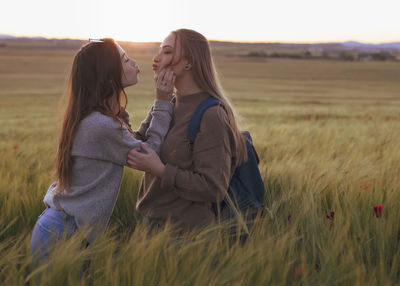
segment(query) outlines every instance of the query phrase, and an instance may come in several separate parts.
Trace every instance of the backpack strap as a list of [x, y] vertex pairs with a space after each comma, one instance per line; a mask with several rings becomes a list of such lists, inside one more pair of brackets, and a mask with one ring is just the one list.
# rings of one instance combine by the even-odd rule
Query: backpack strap
[[194, 112], [189, 123], [187, 134], [187, 138], [188, 138], [190, 144], [193, 144], [196, 138], [198, 132], [199, 132], [201, 120], [204, 113], [209, 107], [214, 106], [220, 104], [220, 101], [212, 97], [208, 97], [200, 103]]

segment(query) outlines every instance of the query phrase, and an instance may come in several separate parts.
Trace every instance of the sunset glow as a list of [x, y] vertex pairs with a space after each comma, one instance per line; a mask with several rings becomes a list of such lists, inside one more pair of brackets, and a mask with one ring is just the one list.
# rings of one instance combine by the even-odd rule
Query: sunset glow
[[241, 1], [235, 0], [225, 1], [210, 0], [196, 1], [173, 0], [165, 1], [99, 0], [81, 1], [76, 0], [64, 1], [39, 0], [35, 1], [3, 1], [0, 22], [0, 34], [7, 34], [23, 36], [38, 36], [66, 38], [112, 37], [118, 40], [139, 41], [160, 41], [172, 30], [183, 27], [194, 29], [202, 33], [209, 39], [241, 41], [284, 42], [325, 42], [353, 40], [367, 42], [381, 42], [400, 41], [400, 23], [398, 19], [398, 11], [400, 11], [400, 1], [394, 0], [373, 1], [369, 0], [341, 0], [330, 2], [314, 0], [294, 1], [283, 1], [255, 0]]

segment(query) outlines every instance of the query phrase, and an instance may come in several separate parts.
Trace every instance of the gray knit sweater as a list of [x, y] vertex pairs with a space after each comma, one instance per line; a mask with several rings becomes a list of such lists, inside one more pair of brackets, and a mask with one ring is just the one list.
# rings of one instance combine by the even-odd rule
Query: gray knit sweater
[[[133, 138], [125, 126], [121, 128], [120, 124], [110, 117], [96, 111], [81, 121], [74, 139], [71, 155], [73, 164], [69, 192], [55, 193], [56, 187], [56, 182], [52, 184], [45, 195], [44, 202], [47, 206], [58, 210], [62, 210], [74, 217], [78, 228], [89, 230], [87, 238], [90, 243], [95, 236], [103, 231], [109, 220], [118, 195], [123, 173], [123, 166], [127, 164], [127, 153], [133, 148], [140, 147], [141, 141]], [[145, 143], [159, 154], [161, 145], [169, 127], [172, 115], [173, 106], [171, 102], [155, 100], [152, 112], [152, 120], [146, 134], [147, 139]]]

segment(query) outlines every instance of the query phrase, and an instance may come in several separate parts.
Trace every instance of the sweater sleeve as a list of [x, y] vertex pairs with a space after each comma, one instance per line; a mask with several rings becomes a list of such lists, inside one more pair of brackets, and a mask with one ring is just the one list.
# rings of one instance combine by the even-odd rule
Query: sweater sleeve
[[[146, 141], [149, 135], [147, 132], [151, 124], [152, 119], [154, 110], [154, 105], [153, 105], [148, 113], [146, 117], [141, 123], [139, 127], [136, 131], [134, 131], [136, 138], [137, 138], [143, 141]], [[170, 101], [174, 106], [175, 103], [175, 95], [172, 95]]]
[[170, 122], [172, 117], [172, 104], [166, 101], [155, 100], [154, 107], [152, 113], [152, 117], [149, 128], [147, 129], [148, 137], [146, 142], [134, 138], [125, 126], [122, 126], [112, 118], [104, 115], [98, 112], [94, 112], [82, 121], [75, 136], [71, 154], [74, 156], [79, 156], [94, 159], [109, 161], [119, 165], [127, 165], [127, 154], [133, 148], [139, 148], [142, 142], [154, 150], [159, 154], [161, 146], [165, 136], [168, 131]]
[[193, 170], [183, 169], [167, 163], [164, 175], [161, 181], [161, 186], [167, 190], [173, 189], [179, 196], [190, 201], [209, 202], [217, 202], [223, 199], [227, 191], [231, 177], [232, 157], [230, 141], [230, 132], [227, 126], [227, 116], [221, 107], [216, 106], [208, 109], [204, 114], [201, 123], [199, 132], [197, 135], [193, 148], [193, 162], [194, 166]]
[[135, 131], [134, 132], [137, 138], [143, 141], [146, 141], [146, 133], [150, 125], [151, 120], [152, 118], [152, 114], [154, 107], [154, 105], [153, 105], [148, 113], [146, 117], [141, 123], [138, 129]]

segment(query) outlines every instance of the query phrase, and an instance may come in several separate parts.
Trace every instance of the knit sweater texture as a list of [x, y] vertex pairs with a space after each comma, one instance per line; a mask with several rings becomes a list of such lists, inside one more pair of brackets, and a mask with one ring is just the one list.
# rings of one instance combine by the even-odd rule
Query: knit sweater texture
[[[108, 222], [115, 204], [119, 191], [123, 173], [123, 166], [127, 165], [127, 154], [133, 148], [139, 148], [143, 141], [135, 139], [130, 133], [126, 127], [110, 117], [95, 111], [82, 120], [75, 135], [71, 152], [72, 160], [72, 171], [70, 181], [70, 187], [68, 191], [56, 192], [56, 182], [52, 184], [45, 195], [44, 202], [49, 207], [63, 211], [74, 217], [79, 229], [88, 231], [87, 239], [90, 243], [95, 236], [103, 231]], [[167, 101], [156, 100], [151, 112], [152, 119], [148, 123], [148, 128], [145, 134], [147, 139], [144, 144], [159, 153], [164, 138], [168, 130], [172, 116], [173, 104]]]
[[[187, 135], [188, 125], [195, 109], [203, 100], [209, 96], [207, 93], [198, 93], [193, 95], [177, 96], [171, 126], [161, 149], [161, 159], [166, 166], [163, 177], [159, 178], [147, 173], [143, 176], [138, 196], [136, 207], [139, 212], [154, 222], [165, 223], [168, 219], [179, 231], [187, 231], [198, 230], [211, 223], [215, 220], [215, 215], [212, 209], [211, 204], [222, 200], [225, 196], [236, 165], [236, 161], [232, 154], [235, 147], [232, 133], [227, 125], [228, 119], [224, 108], [220, 105], [211, 107], [205, 111], [202, 118], [199, 131], [193, 146], [188, 142]], [[143, 135], [151, 119], [151, 113], [137, 131]]]

